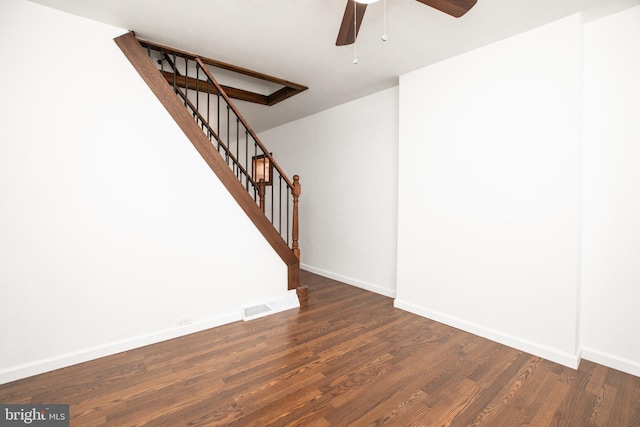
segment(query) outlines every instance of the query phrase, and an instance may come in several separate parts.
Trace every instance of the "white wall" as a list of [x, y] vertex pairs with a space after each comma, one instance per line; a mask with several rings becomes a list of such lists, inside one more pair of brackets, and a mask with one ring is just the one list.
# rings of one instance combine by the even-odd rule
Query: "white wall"
[[[0, 4], [0, 80], [4, 83], [0, 106], [0, 362], [0, 383], [239, 319], [242, 306], [283, 295], [287, 288], [287, 269], [212, 173], [111, 39], [127, 32], [21, 0], [3, 0]], [[177, 329], [176, 318], [191, 317], [193, 325]]]
[[302, 267], [307, 270], [385, 295], [395, 296], [397, 220], [397, 176], [398, 88], [392, 88], [261, 133], [260, 137], [284, 169], [300, 175], [302, 187], [300, 202], [300, 243]]
[[396, 306], [570, 366], [577, 366], [579, 207], [581, 88], [581, 21], [577, 15], [400, 77], [400, 114], [398, 266]]
[[640, 341], [637, 336], [640, 318], [640, 81], [640, 6], [585, 24], [584, 133], [583, 191], [582, 332], [583, 357], [640, 376]]

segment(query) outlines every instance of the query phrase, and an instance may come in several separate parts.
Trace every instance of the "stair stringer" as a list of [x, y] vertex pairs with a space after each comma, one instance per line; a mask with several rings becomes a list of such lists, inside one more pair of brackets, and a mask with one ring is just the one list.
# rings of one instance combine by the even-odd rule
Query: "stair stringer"
[[116, 43], [161, 103], [169, 113], [202, 157], [249, 218], [269, 243], [288, 268], [288, 289], [297, 289], [300, 282], [300, 261], [273, 226], [247, 191], [239, 181], [233, 172], [193, 118], [147, 54], [137, 40], [132, 31], [115, 39]]

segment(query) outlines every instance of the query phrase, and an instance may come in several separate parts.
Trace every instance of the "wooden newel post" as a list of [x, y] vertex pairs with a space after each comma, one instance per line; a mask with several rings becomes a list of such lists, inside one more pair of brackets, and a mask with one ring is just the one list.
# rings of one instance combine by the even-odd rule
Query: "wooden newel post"
[[293, 179], [293, 186], [292, 190], [293, 202], [292, 235], [292, 248], [299, 261], [300, 257], [300, 251], [298, 245], [299, 234], [298, 219], [298, 200], [301, 193], [301, 185], [299, 182], [299, 176], [294, 174]]
[[265, 197], [265, 183], [264, 179], [261, 178], [257, 184], [258, 193], [259, 197], [259, 206], [263, 213], [265, 212], [264, 195]]

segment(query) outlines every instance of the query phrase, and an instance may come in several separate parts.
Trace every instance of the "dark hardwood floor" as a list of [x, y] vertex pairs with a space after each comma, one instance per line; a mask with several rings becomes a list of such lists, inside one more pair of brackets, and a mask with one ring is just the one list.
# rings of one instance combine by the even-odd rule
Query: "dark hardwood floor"
[[248, 322], [239, 322], [0, 386], [0, 403], [70, 403], [71, 426], [182, 426], [191, 425], [284, 426], [523, 426], [640, 426], [640, 378], [584, 360], [577, 371], [394, 308], [390, 299], [303, 271], [301, 282], [309, 286], [308, 301], [299, 308]]

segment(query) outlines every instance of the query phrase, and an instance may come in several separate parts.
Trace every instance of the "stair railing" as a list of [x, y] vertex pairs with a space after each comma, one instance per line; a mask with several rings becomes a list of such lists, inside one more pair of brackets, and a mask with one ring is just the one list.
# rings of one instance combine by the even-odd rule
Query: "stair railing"
[[298, 175], [293, 175], [293, 181], [289, 179], [249, 125], [201, 58], [185, 52], [177, 51], [145, 41], [139, 41], [150, 57], [158, 64], [158, 68], [218, 152], [224, 159], [235, 175], [286, 243], [293, 251], [299, 260], [300, 254], [298, 243], [298, 201], [301, 191]]

